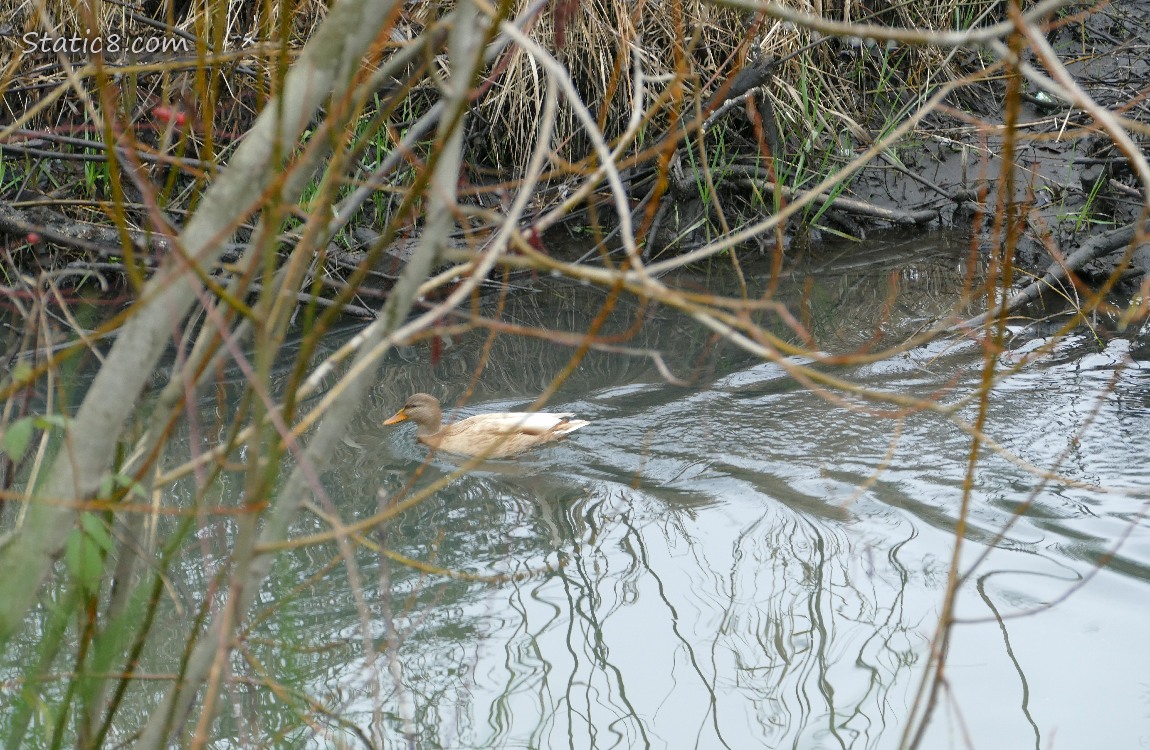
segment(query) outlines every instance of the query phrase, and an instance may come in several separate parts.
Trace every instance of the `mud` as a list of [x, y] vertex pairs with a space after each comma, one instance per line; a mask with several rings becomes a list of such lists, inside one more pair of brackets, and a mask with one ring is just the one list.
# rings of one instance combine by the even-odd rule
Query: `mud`
[[[991, 91], [996, 100], [980, 108], [937, 119], [918, 133], [922, 143], [899, 148], [896, 155], [907, 169], [902, 172], [890, 164], [866, 169], [850, 188], [853, 196], [880, 206], [937, 209], [939, 224], [949, 227], [972, 226], [980, 231], [985, 245], [1003, 242], [993, 217], [1001, 214], [1006, 200], [1016, 201], [1025, 219], [1025, 229], [1018, 245], [1017, 261], [1027, 268], [1044, 269], [1056, 258], [1067, 258], [1092, 236], [1139, 221], [1148, 204], [1144, 185], [1140, 185], [1126, 156], [1089, 112], [1048, 95], [1027, 81], [1015, 132], [1013, 170], [1008, 170], [1004, 134], [1006, 85], [996, 85]], [[1126, 119], [1125, 131], [1145, 159], [1150, 151], [1150, 107], [1145, 99], [1150, 90], [1150, 2], [1116, 2], [1075, 23], [1069, 23], [1049, 33], [1048, 39], [1077, 85], [1093, 102]], [[1144, 243], [1134, 249], [1129, 268], [1123, 271], [1122, 286], [1137, 286], [1150, 272], [1150, 244]], [[1088, 262], [1080, 274], [1100, 280], [1114, 272], [1127, 251], [1124, 247]], [[1040, 72], [1045, 70], [1034, 54], [1027, 54], [1026, 61]], [[1013, 192], [1006, 196], [1007, 173], [1013, 171]]]

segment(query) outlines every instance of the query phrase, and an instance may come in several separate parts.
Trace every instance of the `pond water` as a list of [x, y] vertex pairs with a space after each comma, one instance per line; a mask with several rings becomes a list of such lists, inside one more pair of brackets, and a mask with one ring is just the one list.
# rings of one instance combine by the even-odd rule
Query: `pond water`
[[[592, 423], [565, 442], [509, 461], [492, 461], [441, 489], [371, 538], [426, 566], [420, 570], [359, 546], [349, 567], [332, 545], [293, 550], [279, 560], [263, 595], [272, 612], [255, 626], [236, 670], [258, 682], [261, 663], [289, 693], [312, 696], [311, 729], [272, 740], [291, 720], [282, 694], [237, 684], [218, 746], [407, 747], [403, 729], [413, 730], [420, 748], [896, 748], [903, 742], [941, 613], [967, 482], [972, 436], [959, 425], [976, 421], [984, 354], [974, 342], [945, 338], [871, 363], [820, 369], [868, 389], [958, 405], [955, 419], [931, 410], [892, 414], [892, 406], [804, 387], [781, 366], [746, 354], [675, 311], [619, 300], [604, 330], [641, 328], [622, 345], [661, 352], [675, 384], [647, 357], [593, 350], [565, 379], [547, 409], [574, 412]], [[1150, 595], [1150, 349], [1146, 332], [1110, 337], [1096, 327], [1056, 342], [1027, 335], [1004, 357], [983, 432], [995, 441], [970, 471], [957, 618], [935, 711], [921, 748], [1150, 748], [1150, 653], [1145, 603]], [[426, 343], [396, 351], [324, 481], [345, 523], [378, 512], [381, 494], [396, 500], [457, 469], [459, 462], [444, 454], [427, 459], [410, 425], [380, 425], [414, 391], [431, 391], [454, 416], [527, 407], [566, 366], [573, 349], [501, 333], [484, 352], [487, 332], [475, 331], [430, 347]], [[968, 273], [965, 239], [938, 235], [829, 248], [789, 265], [778, 290], [826, 351], [845, 352], [897, 340], [963, 305], [955, 295]], [[513, 294], [499, 315], [509, 323], [585, 331], [607, 297], [600, 289], [534, 279], [535, 291]], [[722, 263], [665, 281], [687, 288], [739, 288], [736, 276]], [[206, 522], [200, 550], [226, 550], [231, 520]], [[199, 562], [171, 589], [187, 593], [205, 587], [212, 566]], [[741, 269], [754, 295], [766, 279], [766, 262]], [[323, 521], [300, 521], [297, 534], [327, 530]], [[153, 671], [170, 670], [172, 654], [156, 653]], [[478, 371], [474, 391], [460, 409], [453, 406]], [[764, 311], [762, 325], [783, 334], [784, 327]]]

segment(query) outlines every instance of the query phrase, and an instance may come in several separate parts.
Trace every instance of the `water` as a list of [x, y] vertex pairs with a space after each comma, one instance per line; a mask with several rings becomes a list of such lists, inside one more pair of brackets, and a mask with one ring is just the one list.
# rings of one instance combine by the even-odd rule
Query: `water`
[[[238, 672], [257, 679], [259, 662], [283, 685], [324, 704], [326, 713], [296, 703], [313, 726], [287, 734], [294, 746], [405, 746], [400, 729], [412, 719], [420, 748], [895, 748], [907, 726], [939, 618], [963, 501], [983, 352], [972, 342], [943, 339], [871, 363], [816, 369], [874, 391], [957, 406], [954, 418], [802, 386], [781, 366], [746, 354], [674, 311], [620, 300], [603, 335], [636, 329], [635, 335], [612, 345], [659, 351], [677, 382], [669, 382], [647, 356], [593, 350], [560, 386], [548, 409], [574, 412], [593, 423], [564, 442], [513, 461], [492, 461], [437, 492], [372, 538], [426, 566], [419, 571], [359, 546], [352, 575], [333, 545], [296, 549], [282, 556], [263, 595], [273, 613], [254, 628]], [[997, 447], [984, 449], [971, 474], [959, 600], [943, 690], [922, 748], [1137, 747], [1150, 745], [1150, 662], [1143, 603], [1150, 592], [1149, 460], [1150, 375], [1145, 334], [1127, 339], [1080, 333], [1043, 352], [1041, 339], [1024, 338], [1006, 355], [984, 430]], [[526, 407], [566, 365], [572, 348], [499, 334], [480, 369], [487, 332], [480, 329], [432, 347], [425, 343], [397, 351], [323, 482], [345, 522], [371, 516], [385, 497], [402, 498], [459, 467], [455, 458], [437, 455], [417, 477], [426, 455], [409, 426], [380, 426], [413, 390], [432, 391], [450, 408], [480, 368], [474, 392], [459, 415]], [[777, 293], [805, 324], [825, 352], [890, 344], [964, 304], [952, 295], [967, 273], [965, 241], [945, 235], [914, 240], [915, 265], [897, 241], [846, 247], [795, 262]], [[539, 291], [512, 296], [501, 314], [505, 322], [583, 332], [606, 297], [599, 289], [537, 280]], [[298, 719], [269, 693], [237, 684], [216, 747], [257, 745]], [[719, 266], [666, 281], [688, 288], [739, 288], [734, 274]], [[230, 520], [207, 525], [201, 548], [227, 553]], [[202, 591], [210, 567], [200, 560], [176, 590]], [[754, 294], [766, 267], [745, 261], [743, 269]], [[324, 531], [323, 522], [304, 518], [295, 533]], [[794, 339], [767, 311], [762, 326]], [[171, 669], [170, 656], [156, 653], [153, 670]]]
[[[969, 432], [935, 412], [877, 416], [882, 406], [801, 388], [779, 365], [749, 357], [670, 311], [620, 306], [610, 330], [624, 330], [638, 314], [645, 320], [631, 346], [662, 351], [672, 372], [691, 386], [670, 384], [643, 358], [593, 353], [565, 383], [551, 406], [593, 421], [570, 441], [517, 462], [496, 462], [437, 494], [388, 538], [405, 552], [459, 571], [524, 579], [446, 584], [393, 569], [390, 580], [407, 579], [401, 613], [403, 689], [385, 674], [357, 672], [363, 683], [381, 686], [383, 706], [405, 692], [416, 707], [422, 747], [897, 747], [911, 710], [944, 598], [971, 442]], [[1007, 377], [995, 388], [986, 432], [1001, 448], [984, 452], [973, 472], [961, 591], [944, 692], [922, 746], [1026, 747], [1137, 746], [1150, 740], [1150, 665], [1140, 607], [1150, 575], [1146, 442], [1150, 419], [1145, 348], [1077, 336]], [[929, 261], [909, 268], [899, 246], [852, 247], [799, 264], [778, 295], [794, 304], [804, 296], [813, 301], [806, 322], [825, 351], [850, 351], [872, 339], [878, 326], [891, 341], [962, 305], [950, 295], [966, 273], [964, 242], [941, 236]], [[475, 367], [476, 347], [464, 343], [431, 368], [428, 351], [411, 351], [387, 369], [357, 442], [374, 447], [376, 466], [351, 495], [400, 486], [424, 455], [409, 432], [375, 425], [416, 388], [452, 398]], [[831, 371], [864, 388], [955, 404], [971, 397], [980, 382], [981, 350], [970, 343], [943, 340], [874, 363]], [[525, 406], [561, 368], [569, 351], [500, 336], [469, 406], [493, 410]], [[604, 295], [575, 286], [509, 303], [506, 318], [584, 330]], [[733, 283], [732, 274], [675, 279], [684, 287]], [[973, 425], [977, 403], [961, 405], [957, 419]], [[455, 464], [440, 457], [432, 472], [450, 471]], [[1030, 466], [1058, 474], [1045, 482]]]

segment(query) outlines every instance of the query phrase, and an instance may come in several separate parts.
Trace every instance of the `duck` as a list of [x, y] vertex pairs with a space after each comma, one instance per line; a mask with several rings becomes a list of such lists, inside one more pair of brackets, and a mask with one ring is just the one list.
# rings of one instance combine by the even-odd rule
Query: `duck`
[[588, 421], [573, 418], [574, 413], [524, 412], [502, 412], [481, 414], [444, 426], [440, 402], [432, 394], [416, 393], [409, 397], [402, 408], [382, 424], [390, 425], [409, 420], [417, 424], [416, 436], [419, 441], [431, 448], [461, 455], [491, 458], [503, 458], [525, 452], [535, 447], [557, 441], [577, 430], [589, 425]]

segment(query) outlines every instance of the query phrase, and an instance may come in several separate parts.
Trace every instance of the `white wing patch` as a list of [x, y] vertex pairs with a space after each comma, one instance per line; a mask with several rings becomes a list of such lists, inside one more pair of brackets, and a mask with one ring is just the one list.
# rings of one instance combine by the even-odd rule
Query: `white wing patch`
[[574, 413], [516, 412], [506, 412], [504, 413], [488, 413], [464, 420], [460, 424], [476, 419], [482, 420], [484, 424], [502, 432], [520, 432], [530, 434], [542, 434], [553, 431], [558, 434], [567, 434], [588, 425], [587, 421], [569, 419]]

